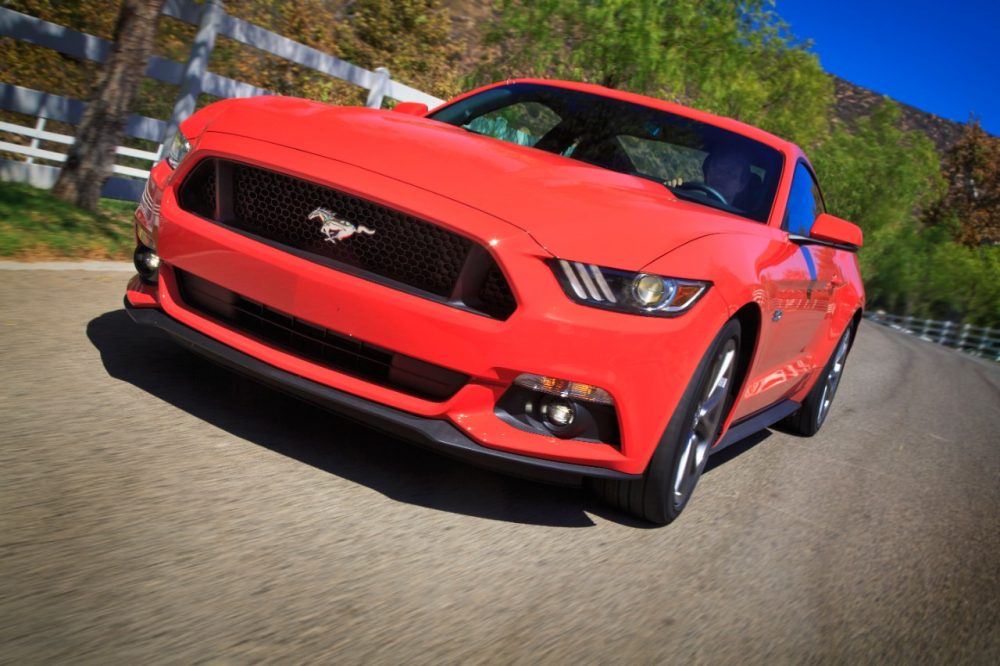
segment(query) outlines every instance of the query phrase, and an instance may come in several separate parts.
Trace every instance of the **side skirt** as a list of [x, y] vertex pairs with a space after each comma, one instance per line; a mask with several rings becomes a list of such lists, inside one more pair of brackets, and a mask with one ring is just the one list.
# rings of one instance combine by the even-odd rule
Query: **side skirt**
[[779, 421], [799, 409], [800, 403], [786, 399], [745, 418], [731, 425], [724, 437], [710, 450], [710, 454], [716, 453]]

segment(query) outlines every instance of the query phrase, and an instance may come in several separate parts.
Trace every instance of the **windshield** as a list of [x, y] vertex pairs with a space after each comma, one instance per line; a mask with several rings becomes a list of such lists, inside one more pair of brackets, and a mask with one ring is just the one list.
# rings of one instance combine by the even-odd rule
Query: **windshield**
[[533, 83], [516, 83], [487, 90], [441, 109], [428, 117], [483, 135], [561, 155], [604, 168], [657, 181], [680, 198], [727, 211], [764, 223], [772, 207], [783, 161], [780, 151], [734, 132], [665, 111], [589, 93]]

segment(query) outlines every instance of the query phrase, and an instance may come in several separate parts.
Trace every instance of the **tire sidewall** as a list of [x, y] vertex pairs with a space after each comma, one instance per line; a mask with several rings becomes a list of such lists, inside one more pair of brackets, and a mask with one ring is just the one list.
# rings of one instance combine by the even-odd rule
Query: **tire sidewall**
[[848, 338], [848, 350], [844, 357], [845, 365], [849, 355], [854, 326], [852, 324], [838, 337], [827, 362], [824, 366], [814, 386], [803, 405], [808, 416], [809, 436], [816, 434], [822, 427], [825, 422], [829, 417], [835, 395], [831, 399], [831, 405], [824, 418], [822, 423], [817, 423], [820, 408], [826, 379], [832, 368], [836, 358], [837, 351], [843, 343], [846, 336]]
[[[738, 320], [734, 319], [728, 321], [713, 340], [698, 366], [674, 412], [646, 471], [647, 494], [647, 510], [657, 518], [656, 522], [665, 524], [678, 517], [689, 501], [697, 484], [698, 478], [679, 506], [674, 506], [672, 484], [682, 454], [682, 438], [688, 434], [698, 403], [698, 399], [705, 390], [709, 372], [717, 355], [727, 341], [734, 337], [736, 341], [736, 354], [739, 358], [741, 339], [741, 328]], [[736, 373], [724, 406], [724, 411], [719, 426], [720, 432], [727, 419], [737, 392]], [[717, 442], [719, 433], [714, 435]]]

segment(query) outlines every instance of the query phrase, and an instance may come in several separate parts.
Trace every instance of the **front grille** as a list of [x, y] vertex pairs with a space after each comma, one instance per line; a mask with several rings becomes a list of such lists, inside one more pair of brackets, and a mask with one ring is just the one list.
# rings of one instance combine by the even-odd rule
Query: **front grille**
[[317, 364], [361, 379], [428, 400], [443, 401], [454, 395], [470, 379], [466, 375], [345, 336], [282, 312], [179, 269], [174, 270], [182, 300], [188, 307], [237, 331], [271, 346]]
[[[177, 198], [182, 209], [267, 241], [293, 253], [372, 280], [499, 319], [507, 319], [517, 306], [505, 277], [489, 253], [469, 239], [431, 223], [365, 199], [281, 173], [223, 160], [209, 159], [201, 162], [183, 182]], [[334, 243], [321, 230], [322, 222], [309, 216], [321, 208], [356, 226], [357, 232]]]

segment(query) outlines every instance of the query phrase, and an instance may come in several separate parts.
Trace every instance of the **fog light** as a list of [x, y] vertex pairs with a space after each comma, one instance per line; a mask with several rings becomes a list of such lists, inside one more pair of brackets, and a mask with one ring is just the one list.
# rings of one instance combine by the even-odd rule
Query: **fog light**
[[150, 284], [156, 283], [158, 279], [158, 270], [160, 266], [160, 258], [153, 250], [139, 243], [136, 248], [133, 257], [133, 261], [136, 269], [143, 281]]
[[550, 401], [545, 405], [543, 410], [546, 419], [552, 424], [560, 428], [564, 428], [573, 424], [576, 416], [576, 410], [574, 404], [564, 399], [558, 398]]

